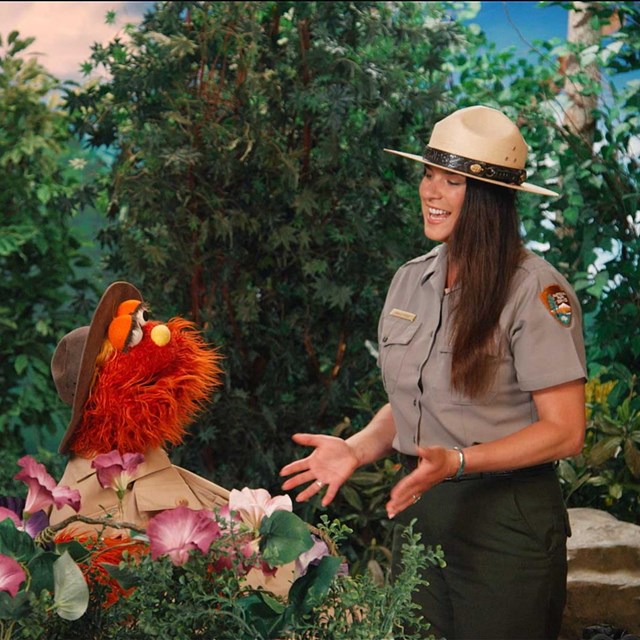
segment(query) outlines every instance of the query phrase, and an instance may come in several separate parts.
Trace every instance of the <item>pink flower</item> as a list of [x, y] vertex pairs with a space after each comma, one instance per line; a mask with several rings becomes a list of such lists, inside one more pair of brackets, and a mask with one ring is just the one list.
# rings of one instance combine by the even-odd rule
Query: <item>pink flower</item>
[[133, 480], [138, 467], [144, 460], [144, 456], [139, 453], [125, 453], [123, 456], [118, 450], [114, 450], [108, 453], [99, 455], [92, 461], [91, 466], [97, 470], [97, 478], [101, 486], [106, 489], [110, 488], [117, 492], [119, 498], [122, 499], [129, 483]]
[[22, 528], [23, 523], [17, 514], [12, 510], [5, 507], [0, 507], [0, 522], [8, 518], [13, 521], [17, 529]]
[[275, 511], [279, 510], [292, 511], [293, 509], [291, 498], [285, 495], [277, 496], [272, 498], [266, 489], [250, 489], [246, 487], [240, 491], [232, 489], [229, 496], [229, 511], [238, 513], [244, 523], [251, 527], [254, 531], [258, 531], [261, 523], [264, 517], [269, 516]]
[[57, 486], [55, 481], [48, 473], [43, 465], [35, 461], [32, 457], [27, 455], [18, 460], [18, 465], [24, 469], [15, 475], [14, 479], [24, 481], [29, 488], [24, 511], [30, 515], [53, 504], [58, 508], [68, 505], [77, 512], [80, 508], [80, 494], [78, 490], [73, 490], [66, 486]]
[[0, 590], [8, 593], [12, 598], [15, 597], [22, 583], [26, 580], [26, 576], [25, 572], [19, 563], [14, 559], [8, 556], [0, 554]]
[[187, 562], [190, 551], [197, 548], [204, 554], [208, 551], [213, 540], [220, 536], [220, 529], [211, 512], [204, 510], [193, 510], [187, 507], [180, 507], [164, 511], [151, 519], [147, 528], [147, 534], [149, 538], [152, 558], [156, 559], [167, 554], [175, 566], [181, 566]]

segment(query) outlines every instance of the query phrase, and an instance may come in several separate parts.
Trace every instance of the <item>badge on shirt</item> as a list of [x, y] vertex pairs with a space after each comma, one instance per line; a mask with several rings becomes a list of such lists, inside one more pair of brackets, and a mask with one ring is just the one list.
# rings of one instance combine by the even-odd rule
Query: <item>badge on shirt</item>
[[569, 297], [565, 291], [559, 286], [554, 284], [548, 286], [540, 293], [539, 297], [552, 316], [565, 327], [570, 327], [572, 319], [572, 310]]
[[416, 314], [408, 311], [402, 310], [397, 308], [393, 308], [390, 313], [390, 316], [401, 318], [410, 322], [412, 322], [416, 319]]

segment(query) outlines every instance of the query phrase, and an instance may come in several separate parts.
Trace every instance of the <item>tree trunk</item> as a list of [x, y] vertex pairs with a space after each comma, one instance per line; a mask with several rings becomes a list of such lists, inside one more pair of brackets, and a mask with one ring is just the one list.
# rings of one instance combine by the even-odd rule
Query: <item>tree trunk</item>
[[[597, 106], [598, 92], [587, 90], [587, 96], [583, 92], [589, 84], [600, 81], [600, 72], [595, 60], [585, 66], [581, 66], [579, 58], [574, 54], [570, 54], [567, 60], [564, 87], [569, 103], [565, 111], [564, 123], [572, 133], [581, 137], [591, 146], [594, 140], [595, 124], [594, 110]], [[569, 43], [580, 45], [580, 50], [596, 44], [601, 34], [592, 27], [591, 23], [593, 2], [574, 2], [573, 7], [568, 16], [568, 33], [567, 38]], [[577, 77], [582, 72], [589, 79], [584, 83]]]

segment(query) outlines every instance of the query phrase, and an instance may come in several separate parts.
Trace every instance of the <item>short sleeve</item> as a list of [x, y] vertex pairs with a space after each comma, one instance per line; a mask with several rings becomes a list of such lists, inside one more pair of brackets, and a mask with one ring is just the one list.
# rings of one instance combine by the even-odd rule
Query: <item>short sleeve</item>
[[564, 277], [550, 265], [544, 263], [544, 267], [526, 271], [524, 277], [517, 279], [510, 337], [510, 342], [519, 387], [524, 391], [535, 391], [575, 380], [586, 378], [586, 364], [581, 309], [575, 293]]

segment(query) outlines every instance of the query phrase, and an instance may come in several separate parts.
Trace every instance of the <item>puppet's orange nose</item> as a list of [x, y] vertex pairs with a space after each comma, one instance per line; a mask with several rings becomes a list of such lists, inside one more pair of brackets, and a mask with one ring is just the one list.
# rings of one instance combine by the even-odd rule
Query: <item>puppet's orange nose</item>
[[159, 324], [154, 327], [151, 331], [150, 336], [153, 342], [158, 346], [162, 347], [166, 345], [170, 342], [171, 338], [171, 334], [169, 328], [164, 324]]

